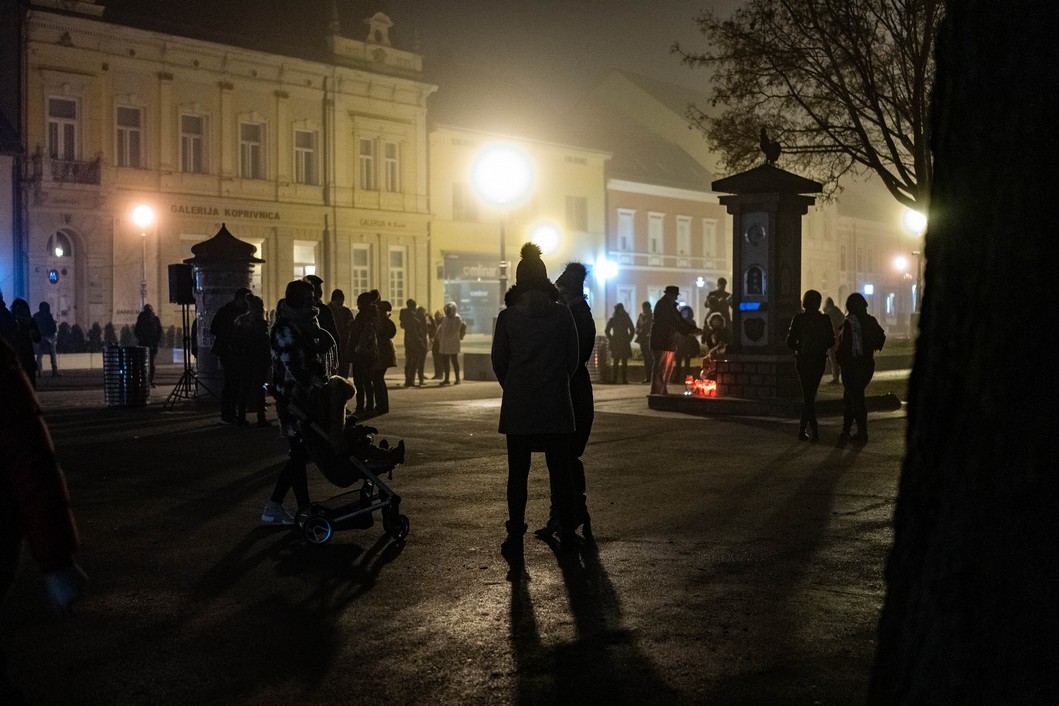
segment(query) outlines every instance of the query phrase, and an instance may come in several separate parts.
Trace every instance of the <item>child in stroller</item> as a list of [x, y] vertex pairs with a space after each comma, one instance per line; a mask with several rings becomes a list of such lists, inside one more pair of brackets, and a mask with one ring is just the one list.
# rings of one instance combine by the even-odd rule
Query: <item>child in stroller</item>
[[[295, 419], [298, 433], [309, 456], [328, 481], [341, 488], [347, 488], [360, 481], [360, 489], [336, 497], [355, 495], [355, 501], [331, 508], [315, 502], [299, 510], [295, 517], [296, 524], [310, 543], [321, 544], [330, 540], [336, 530], [369, 528], [373, 523], [372, 514], [377, 510], [381, 511], [385, 531], [397, 540], [403, 540], [407, 536], [410, 524], [407, 517], [399, 512], [400, 497], [379, 477], [385, 473], [392, 479], [392, 470], [404, 461], [404, 440], [391, 449], [385, 440], [375, 445], [376, 428], [360, 424], [345, 406], [356, 390], [347, 378], [332, 375], [324, 386], [311, 388], [295, 398], [284, 400]], [[270, 386], [270, 393], [278, 399], [282, 399], [278, 391]]]

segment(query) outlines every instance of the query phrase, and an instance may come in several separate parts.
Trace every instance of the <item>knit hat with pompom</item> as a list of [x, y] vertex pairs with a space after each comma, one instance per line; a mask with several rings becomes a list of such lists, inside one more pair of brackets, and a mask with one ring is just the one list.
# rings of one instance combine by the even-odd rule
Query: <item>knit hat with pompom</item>
[[520, 253], [521, 259], [516, 268], [516, 282], [522, 284], [533, 282], [548, 282], [547, 270], [541, 258], [542, 254], [540, 247], [530, 241], [522, 246]]

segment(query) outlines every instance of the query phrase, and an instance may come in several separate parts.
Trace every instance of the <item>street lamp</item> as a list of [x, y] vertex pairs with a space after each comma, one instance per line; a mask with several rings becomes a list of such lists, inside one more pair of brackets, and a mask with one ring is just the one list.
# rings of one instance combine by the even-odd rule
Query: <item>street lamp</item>
[[558, 227], [551, 223], [541, 223], [534, 227], [531, 232], [530, 240], [540, 248], [543, 255], [547, 256], [553, 252], [559, 247], [561, 240], [561, 233]]
[[146, 205], [141, 204], [135, 207], [131, 214], [133, 222], [141, 229], [141, 243], [142, 247], [141, 270], [140, 309], [142, 311], [145, 305], [147, 292], [146, 267], [146, 230], [154, 223], [155, 217], [153, 209]]
[[[902, 225], [908, 233], [918, 239], [924, 234], [928, 224], [927, 217], [922, 213], [906, 207], [902, 215]], [[917, 314], [921, 312], [922, 288], [922, 247], [911, 252], [916, 258], [915, 294], [913, 304], [913, 312]]]
[[479, 152], [472, 161], [469, 180], [480, 199], [501, 210], [500, 228], [499, 307], [503, 308], [504, 297], [507, 287], [506, 235], [505, 231], [507, 212], [512, 205], [525, 198], [532, 191], [534, 177], [532, 161], [519, 147], [509, 144], [495, 144], [486, 147]]

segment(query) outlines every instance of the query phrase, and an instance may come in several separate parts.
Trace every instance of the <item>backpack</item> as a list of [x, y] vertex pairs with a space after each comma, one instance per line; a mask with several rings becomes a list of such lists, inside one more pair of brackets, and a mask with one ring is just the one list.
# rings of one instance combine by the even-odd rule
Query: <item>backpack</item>
[[377, 334], [373, 324], [369, 323], [361, 328], [354, 351], [355, 355], [366, 361], [371, 362], [375, 361], [379, 355], [379, 346]]

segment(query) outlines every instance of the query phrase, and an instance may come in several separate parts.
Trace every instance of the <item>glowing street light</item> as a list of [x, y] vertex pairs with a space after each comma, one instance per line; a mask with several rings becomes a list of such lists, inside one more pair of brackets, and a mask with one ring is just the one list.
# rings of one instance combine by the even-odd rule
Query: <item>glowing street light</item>
[[540, 248], [543, 255], [548, 255], [553, 252], [559, 247], [561, 240], [561, 233], [558, 227], [550, 223], [542, 223], [532, 229], [530, 240]]
[[469, 180], [480, 199], [501, 210], [500, 231], [499, 305], [502, 309], [507, 286], [506, 234], [505, 229], [508, 209], [529, 195], [534, 186], [534, 169], [531, 159], [517, 146], [509, 144], [495, 144], [486, 147], [476, 155], [471, 164]]
[[146, 302], [147, 287], [146, 274], [146, 231], [155, 222], [155, 215], [153, 209], [146, 205], [141, 204], [135, 207], [132, 211], [131, 216], [132, 220], [141, 230], [141, 243], [142, 247], [141, 272], [140, 310], [142, 311]]
[[922, 213], [910, 208], [905, 208], [902, 217], [902, 225], [909, 234], [916, 236], [922, 235], [926, 229], [927, 225], [927, 217]]

